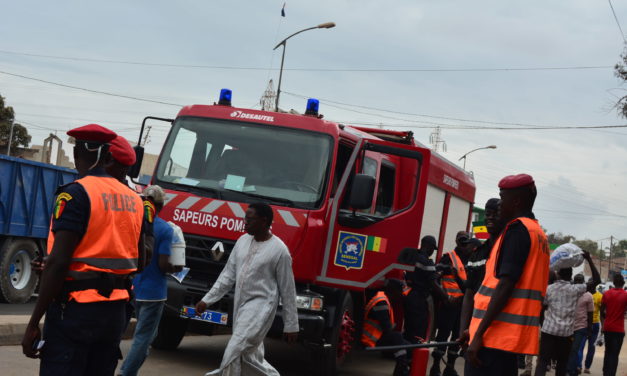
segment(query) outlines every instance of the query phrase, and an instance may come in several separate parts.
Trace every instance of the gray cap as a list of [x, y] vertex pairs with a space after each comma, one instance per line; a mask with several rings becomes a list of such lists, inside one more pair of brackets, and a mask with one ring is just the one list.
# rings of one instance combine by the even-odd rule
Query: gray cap
[[157, 185], [149, 185], [142, 193], [146, 198], [151, 198], [155, 204], [159, 205], [163, 205], [165, 201], [165, 193], [161, 187]]

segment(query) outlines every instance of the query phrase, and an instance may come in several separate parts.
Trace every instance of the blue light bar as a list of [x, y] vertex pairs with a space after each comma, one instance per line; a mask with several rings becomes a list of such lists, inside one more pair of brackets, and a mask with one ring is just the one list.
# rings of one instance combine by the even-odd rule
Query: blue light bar
[[218, 104], [220, 105], [231, 106], [232, 92], [230, 89], [221, 89], [219, 100]]
[[309, 98], [307, 102], [306, 110], [305, 115], [308, 115], [317, 116], [319, 111], [319, 100], [313, 98]]

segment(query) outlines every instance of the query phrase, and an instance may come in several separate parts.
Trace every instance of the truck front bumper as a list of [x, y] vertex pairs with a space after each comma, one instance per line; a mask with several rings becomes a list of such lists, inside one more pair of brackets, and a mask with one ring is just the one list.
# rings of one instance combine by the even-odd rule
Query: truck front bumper
[[[205, 296], [206, 291], [199, 287], [192, 285], [181, 284], [168, 277], [168, 295], [164, 312], [165, 315], [178, 317], [183, 306], [193, 306]], [[323, 312], [319, 312], [299, 310], [298, 314], [299, 326], [299, 339], [315, 343], [322, 343], [323, 339], [325, 320]], [[212, 310], [227, 313], [229, 314], [228, 319], [227, 326], [232, 328], [233, 306], [233, 294], [227, 293], [224, 298], [217, 303], [208, 308]], [[279, 307], [268, 334], [271, 337], [281, 337], [283, 333], [283, 320], [281, 307]], [[210, 326], [214, 324], [190, 320], [192, 325], [189, 330], [195, 331], [204, 326]]]

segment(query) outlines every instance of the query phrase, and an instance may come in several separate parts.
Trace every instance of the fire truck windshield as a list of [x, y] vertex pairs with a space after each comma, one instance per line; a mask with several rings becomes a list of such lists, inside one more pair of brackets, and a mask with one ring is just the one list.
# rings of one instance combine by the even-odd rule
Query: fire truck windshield
[[320, 206], [328, 179], [332, 148], [332, 136], [324, 134], [296, 129], [213, 119], [187, 117], [177, 119], [165, 146], [157, 168], [156, 179], [165, 188], [192, 191], [202, 195], [234, 201], [265, 201], [275, 204], [312, 209]]

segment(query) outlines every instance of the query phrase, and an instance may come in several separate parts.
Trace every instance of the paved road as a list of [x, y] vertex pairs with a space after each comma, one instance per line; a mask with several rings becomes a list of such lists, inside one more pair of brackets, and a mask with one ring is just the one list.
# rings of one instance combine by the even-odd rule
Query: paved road
[[[142, 374], [167, 375], [177, 374], [184, 375], [202, 375], [209, 370], [216, 368], [219, 364], [229, 336], [224, 334], [210, 337], [202, 336], [186, 336], [177, 351], [165, 351], [153, 350], [142, 369]], [[266, 357], [279, 371], [283, 376], [299, 376], [311, 374], [312, 364], [306, 350], [300, 346], [290, 346], [281, 341], [270, 339], [266, 341]], [[342, 369], [341, 376], [355, 376], [359, 375], [378, 376], [386, 376], [391, 375], [394, 365], [393, 360], [385, 359], [379, 355], [360, 351], [353, 354], [350, 360]], [[24, 357], [19, 346], [0, 346], [0, 375], [9, 376], [36, 375], [38, 370], [38, 362]], [[4, 315], [29, 315], [33, 307], [33, 302], [22, 305], [14, 305], [0, 304], [0, 318]], [[597, 348], [592, 370], [592, 376], [601, 376], [604, 348]], [[627, 345], [624, 345], [620, 357], [619, 376], [627, 376]], [[131, 344], [131, 340], [124, 340], [122, 344], [122, 350], [125, 355]], [[458, 361], [458, 371], [462, 376], [462, 362]]]
[[[177, 351], [165, 351], [153, 350], [141, 370], [141, 374], [150, 375], [202, 375], [206, 372], [218, 367], [229, 336], [222, 335], [212, 337], [198, 336], [186, 336]], [[266, 358], [283, 376], [301, 376], [310, 374], [311, 363], [305, 350], [299, 346], [290, 346], [278, 340], [266, 340]], [[393, 360], [385, 359], [379, 356], [363, 352], [359, 352], [354, 355], [340, 375], [345, 376], [356, 376], [360, 375], [379, 376], [391, 376], [394, 365]], [[38, 361], [23, 357], [20, 346], [1, 346], [0, 351], [0, 375], [7, 376], [19, 376], [36, 375], [38, 370]], [[131, 340], [126, 340], [122, 342], [122, 351], [126, 354], [131, 344]]]
[[[177, 351], [166, 351], [152, 350], [150, 355], [143, 367], [141, 373], [147, 375], [201, 375], [219, 365], [222, 354], [229, 337], [224, 334], [212, 337], [198, 336], [186, 336]], [[274, 340], [266, 340], [266, 357], [279, 371], [283, 376], [299, 376], [311, 374], [311, 363], [304, 349], [297, 346], [292, 347], [280, 341]], [[394, 361], [361, 351], [354, 354], [350, 360], [342, 370], [339, 376], [388, 376], [392, 374]], [[38, 362], [24, 357], [21, 353], [21, 348], [17, 346], [1, 346], [0, 351], [0, 374], [4, 376], [14, 376], [37, 375]], [[603, 349], [597, 352], [592, 370], [592, 376], [601, 376]], [[627, 346], [624, 346], [621, 356], [621, 364], [619, 368], [619, 376], [627, 376]], [[122, 353], [127, 353], [131, 343], [130, 339], [122, 342]], [[458, 362], [458, 372], [463, 376], [462, 363]]]

